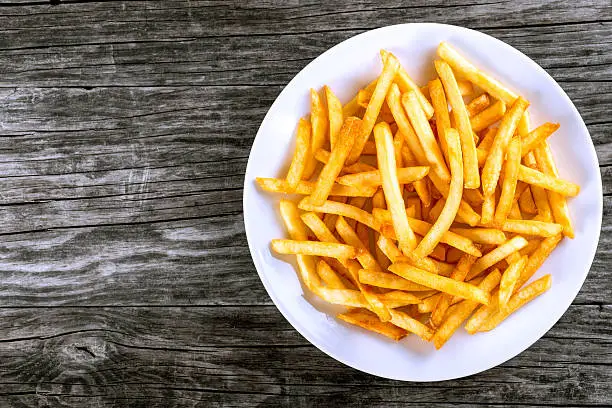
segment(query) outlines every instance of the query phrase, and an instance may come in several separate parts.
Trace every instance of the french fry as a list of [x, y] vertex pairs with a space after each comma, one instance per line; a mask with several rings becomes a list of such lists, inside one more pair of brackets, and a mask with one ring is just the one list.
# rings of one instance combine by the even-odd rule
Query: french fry
[[[363, 188], [377, 187], [382, 185], [381, 170], [374, 170], [374, 171], [359, 173], [348, 174], [337, 178], [336, 182], [340, 184], [362, 189]], [[415, 167], [411, 167], [397, 168], [396, 171], [399, 184], [408, 184], [422, 179], [429, 173], [429, 166], [417, 166]]]
[[307, 212], [300, 215], [301, 219], [304, 223], [314, 234], [319, 241], [323, 242], [340, 243], [337, 239], [321, 218], [312, 212]]
[[[310, 145], [312, 153], [316, 152], [319, 148], [323, 147], [327, 137], [328, 124], [327, 111], [317, 91], [310, 89], [311, 103], [311, 113], [310, 117], [311, 123], [311, 141]], [[310, 157], [306, 165], [303, 178], [306, 179], [310, 179], [316, 167], [317, 163], [314, 157]]]
[[416, 165], [427, 165], [428, 163], [425, 153], [417, 136], [402, 106], [401, 99], [401, 94], [397, 84], [393, 84], [390, 88], [386, 98], [388, 104], [399, 130], [404, 137], [409, 151], [411, 152], [416, 160]]
[[[478, 302], [471, 300], [465, 300], [456, 305], [447, 312], [447, 317], [436, 331], [432, 339], [436, 349], [440, 349], [460, 326], [479, 305]], [[478, 288], [486, 293], [488, 293], [499, 283], [501, 275], [498, 271], [492, 271], [478, 286]], [[484, 305], [480, 307], [485, 307]]]
[[356, 220], [376, 231], [380, 231], [380, 225], [371, 214], [353, 205], [336, 202], [327, 200], [322, 206], [316, 206], [306, 201], [302, 200], [297, 206], [304, 211], [310, 211], [322, 213], [330, 213]]
[[478, 132], [489, 127], [491, 125], [500, 120], [504, 115], [506, 111], [506, 105], [501, 101], [497, 101], [492, 105], [471, 118], [470, 121], [472, 128], [474, 132]]
[[[357, 114], [362, 110], [358, 102], [358, 93], [353, 99], [343, 106], [343, 117], [358, 116], [362, 116]], [[371, 92], [375, 89], [378, 78], [376, 78], [367, 85], [364, 90]]]
[[[431, 197], [427, 181], [422, 179], [414, 182], [414, 188], [420, 200], [425, 206], [429, 206], [431, 202]], [[403, 161], [406, 166], [417, 166], [418, 163], [415, 157], [405, 143], [401, 152]], [[403, 135], [400, 131], [399, 134]], [[420, 209], [420, 202], [419, 207]]]
[[520, 277], [516, 283], [515, 288], [520, 288], [526, 283], [541, 266], [554, 249], [562, 239], [562, 235], [559, 235], [547, 238], [542, 241], [537, 249], [530, 255], [526, 265], [522, 272]]
[[390, 259], [392, 263], [402, 261], [424, 270], [437, 274], [443, 274], [443, 268], [440, 262], [437, 262], [428, 257], [418, 258], [411, 252], [407, 251], [403, 253], [398, 249], [390, 239], [381, 234], [377, 242], [377, 247]]
[[495, 137], [482, 171], [483, 192], [485, 196], [493, 194], [499, 178], [504, 155], [514, 133], [523, 114], [529, 105], [527, 101], [519, 97], [509, 110], [504, 116]]
[[528, 240], [528, 245], [523, 248], [518, 252], [521, 256], [525, 255], [529, 256], [533, 254], [540, 246], [542, 240], [538, 239], [530, 239], [532, 240]]
[[444, 92], [443, 86], [439, 79], [434, 80], [429, 82], [428, 86], [429, 92], [434, 110], [439, 143], [447, 164], [449, 164], [448, 152], [444, 132], [451, 127], [447, 101]]
[[502, 226], [511, 209], [515, 192], [521, 157], [521, 142], [519, 137], [512, 139], [508, 147], [506, 160], [504, 166], [504, 177], [502, 185], [501, 194], [495, 213], [493, 222], [496, 227]]
[[316, 184], [315, 189], [309, 198], [310, 202], [315, 205], [321, 205], [326, 201], [332, 190], [336, 178], [340, 173], [344, 165], [344, 163], [350, 152], [354, 141], [360, 131], [362, 123], [360, 119], [353, 117], [348, 117], [345, 121], [340, 131], [337, 142], [332, 151], [329, 160], [322, 169], [320, 173]]
[[[461, 200], [460, 206], [458, 212], [458, 219], [460, 219], [464, 222], [471, 226], [477, 225], [480, 221], [480, 217], [465, 200]], [[434, 173], [430, 172], [427, 177], [431, 180], [436, 189], [440, 192], [445, 199], [447, 199], [449, 194], [449, 186], [445, 183], [440, 180]]]
[[[570, 217], [566, 199], [563, 195], [551, 191], [547, 191], [548, 198], [555, 222], [556, 222], [564, 226], [563, 235], [569, 238], [574, 238], [574, 233]], [[546, 141], [534, 150], [537, 164], [541, 171], [549, 175], [558, 177], [559, 175], [553, 159], [551, 150]]]
[[314, 291], [317, 296], [329, 303], [350, 307], [369, 308], [369, 305], [360, 291], [349, 289], [322, 287], [317, 287]]
[[[539, 187], [535, 186], [529, 186], [532, 193], [535, 204], [538, 212], [538, 216], [544, 221], [549, 222], [553, 220], [552, 216], [552, 212], [551, 208], [549, 204], [547, 192], [543, 189]], [[532, 168], [537, 169], [537, 164], [534, 153], [530, 151], [523, 159], [525, 165]], [[551, 192], [552, 195], [556, 194]], [[564, 203], [565, 201], [564, 197], [563, 199]]]
[[475, 243], [495, 245], [499, 245], [503, 244], [506, 240], [505, 234], [501, 231], [497, 229], [481, 228], [450, 228], [450, 231], [467, 238], [471, 240]]
[[[306, 229], [300, 218], [298, 209], [294, 203], [288, 200], [281, 200], [279, 204], [281, 217], [292, 239], [297, 240], [304, 241], [308, 239]], [[299, 254], [296, 257], [296, 259], [299, 273], [303, 283], [308, 289], [312, 290], [321, 285], [320, 279], [316, 271], [315, 261], [313, 257]]]
[[518, 202], [521, 212], [528, 214], [537, 214], [538, 210], [534, 201], [531, 191], [528, 185], [520, 195]]
[[518, 173], [518, 179], [526, 183], [566, 196], [572, 197], [577, 195], [581, 188], [576, 184], [556, 177], [530, 168], [521, 164]]
[[443, 198], [438, 199], [435, 204], [430, 208], [427, 219], [428, 222], [434, 224], [441, 214], [445, 204], [446, 199], [445, 201]]
[[527, 245], [527, 240], [520, 236], [515, 236], [493, 250], [483, 256], [476, 261], [466, 279], [469, 280], [477, 276], [486, 269], [494, 265], [511, 254], [518, 251]]
[[310, 241], [304, 241], [280, 239], [273, 239], [271, 242], [271, 248], [276, 252], [280, 254], [296, 254], [329, 257], [340, 259], [349, 259], [357, 257], [358, 252], [354, 247], [347, 245], [334, 243]]
[[443, 235], [447, 232], [454, 220], [460, 205], [463, 188], [463, 162], [461, 154], [461, 147], [458, 132], [453, 129], [449, 129], [444, 133], [447, 141], [448, 150], [452, 176], [448, 196], [441, 214], [415, 250], [414, 252], [417, 257], [423, 257], [431, 253], [433, 249], [441, 240]]
[[389, 210], [391, 213], [393, 225], [398, 238], [399, 244], [401, 249], [411, 250], [416, 247], [416, 240], [413, 231], [409, 225], [405, 210], [405, 206], [398, 182], [393, 143], [391, 131], [386, 123], [380, 123], [374, 127], [374, 133], [377, 150], [377, 156], [382, 182], [383, 189]]
[[419, 313], [430, 313], [433, 311], [442, 295], [443, 294], [439, 292], [433, 295], [422, 299], [421, 303], [418, 304], [418, 309]]
[[385, 293], [379, 295], [379, 299], [389, 308], [396, 308], [405, 306], [413, 304], [417, 304], [421, 302], [421, 299], [413, 294], [407, 292], [405, 291], [396, 290]]
[[466, 109], [470, 118], [474, 117], [476, 115], [485, 109], [490, 105], [490, 98], [485, 92], [478, 97], [475, 98], [466, 105]]
[[532, 131], [524, 138], [522, 140], [522, 154], [523, 158], [526, 155], [542, 143], [561, 126], [557, 123], [558, 124], [549, 123], [545, 123]]
[[391, 323], [408, 331], [416, 334], [424, 340], [429, 341], [432, 337], [434, 333], [432, 329], [405, 313], [400, 311], [391, 309], [390, 311], [391, 315]]
[[376, 155], [376, 149], [375, 142], [368, 140], [364, 146], [364, 148], [362, 152], [362, 155]]
[[[258, 178], [256, 180], [257, 184], [265, 191], [278, 193], [308, 195], [312, 194], [315, 188], [315, 183], [307, 181], [299, 181], [294, 191], [289, 185], [286, 180], [271, 178]], [[371, 197], [376, 192], [376, 188], [370, 187], [362, 189], [337, 184], [333, 184], [331, 191], [331, 194], [335, 196], [356, 197]]]
[[360, 269], [358, 276], [359, 280], [361, 283], [382, 288], [406, 291], [414, 292], [423, 291], [429, 291], [430, 288], [415, 283], [402, 278], [394, 274], [377, 270]]
[[470, 334], [475, 334], [482, 325], [492, 316], [498, 312], [499, 308], [499, 290], [495, 289], [491, 294], [491, 301], [489, 305], [480, 305], [475, 312], [467, 321], [465, 326], [465, 330]]
[[[350, 165], [342, 167], [342, 172], [345, 173], [350, 174], [364, 172], [375, 171], [377, 168], [361, 161], [358, 161]], [[330, 161], [331, 153], [324, 149], [318, 149], [315, 153], [315, 158], [322, 163], [326, 164]]]
[[309, 122], [303, 118], [299, 120], [296, 136], [296, 145], [294, 154], [286, 177], [287, 183], [290, 189], [296, 189], [304, 173], [308, 162], [311, 158], [310, 142], [311, 136], [311, 126]]
[[392, 54], [387, 56], [384, 62], [383, 70], [377, 82], [368, 106], [364, 115], [360, 133], [356, 138], [352, 149], [347, 160], [347, 164], [351, 164], [357, 161], [363, 150], [363, 148], [371, 133], [383, 103], [388, 92], [399, 69], [400, 65], [398, 61]]
[[514, 288], [527, 262], [528, 258], [527, 256], [522, 256], [517, 260], [512, 262], [504, 272], [501, 279], [498, 296], [499, 296], [499, 307], [504, 310], [514, 290]]
[[465, 253], [453, 247], [450, 247], [447, 252], [446, 258], [446, 262], [450, 263], [451, 264], [456, 264], [461, 258]]
[[[432, 325], [435, 327], [439, 326], [442, 322], [451, 303], [453, 296], [446, 293], [440, 297], [436, 306], [432, 313], [430, 320]], [[476, 260], [477, 258], [468, 254], [463, 254], [457, 265], [451, 274], [450, 278], [460, 282], [464, 281], [470, 269]]]
[[502, 230], [506, 232], [510, 232], [525, 235], [529, 235], [547, 237], [555, 236], [561, 233], [564, 228], [559, 224], [545, 222], [532, 220], [506, 220], [503, 225]]
[[478, 207], [482, 205], [484, 201], [484, 197], [480, 191], [481, 190], [475, 189], [467, 189], [463, 191], [463, 196], [465, 200], [469, 205], [474, 207]]
[[[390, 260], [380, 248], [377, 244], [375, 246], [375, 255], [378, 263], [385, 271], [391, 262]], [[380, 187], [372, 198], [372, 208], [386, 208], [386, 202], [383, 191]], [[376, 243], [377, 243], [381, 234], [377, 232], [374, 232], [374, 238]]]
[[363, 295], [369, 305], [369, 309], [377, 315], [381, 321], [385, 322], [389, 320], [391, 317], [388, 309], [382, 301], [378, 298], [378, 294], [373, 291], [372, 288], [362, 284], [359, 279], [359, 272], [361, 268], [359, 263], [353, 260], [347, 260], [347, 269], [351, 278]]
[[480, 187], [480, 177], [478, 167], [477, 153], [472, 130], [468, 113], [459, 91], [455, 77], [449, 65], [443, 61], [435, 61], [435, 67], [444, 87], [449, 103], [452, 109], [452, 114], [460, 137], [463, 162], [464, 182], [464, 188], [473, 189]]
[[430, 125], [425, 114], [422, 110], [415, 92], [411, 91], [402, 95], [401, 101], [416, 134], [422, 146], [428, 163], [439, 178], [445, 182], [450, 182], [450, 174], [441, 151], [437, 143]]
[[325, 98], [327, 103], [329, 123], [329, 131], [330, 149], [333, 151], [339, 133], [344, 121], [343, 111], [341, 102], [328, 86], [326, 85], [324, 89]]
[[474, 300], [480, 303], [488, 304], [490, 300], [489, 294], [474, 286], [464, 282], [456, 281], [452, 279], [431, 273], [414, 267], [406, 263], [394, 263], [389, 268], [390, 271], [406, 279], [442, 292], [468, 299]]
[[407, 331], [388, 322], [382, 322], [377, 316], [377, 315], [365, 309], [354, 309], [347, 312], [337, 315], [338, 318], [346, 322], [383, 335], [397, 341], [401, 339], [407, 335]]
[[478, 145], [478, 148], [488, 152], [491, 148], [498, 129], [498, 128], [494, 127], [490, 127], [486, 132]]
[[356, 258], [363, 268], [375, 270], [382, 270], [375, 259], [361, 240], [355, 231], [346, 221], [341, 215], [336, 222], [336, 231], [345, 243], [356, 250]]
[[484, 200], [482, 208], [480, 223], [484, 226], [492, 225], [495, 211], [495, 197], [494, 193], [489, 195], [485, 195]]
[[552, 278], [550, 274], [548, 274], [530, 284], [512, 296], [505, 308], [501, 309], [480, 327], [478, 331], [489, 331], [496, 327], [511, 314], [535, 298], [548, 290], [551, 286], [552, 282]]
[[[427, 99], [420, 90], [420, 88], [414, 82], [403, 68], [402, 69], [401, 65], [394, 80], [397, 84], [402, 93], [413, 91], [415, 92], [418, 98], [420, 104], [428, 119], [432, 117], [434, 113], [434, 109]], [[384, 62], [390, 53], [382, 49], [380, 53]]]

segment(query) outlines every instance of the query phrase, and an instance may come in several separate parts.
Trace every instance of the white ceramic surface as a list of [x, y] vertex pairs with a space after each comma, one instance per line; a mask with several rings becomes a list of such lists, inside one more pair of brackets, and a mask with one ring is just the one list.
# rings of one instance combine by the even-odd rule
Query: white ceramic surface
[[[387, 378], [412, 381], [438, 381], [471, 375], [496, 366], [522, 352], [547, 332], [565, 312], [581, 288], [592, 262], [598, 242], [602, 215], [602, 189], [597, 157], [589, 134], [577, 110], [559, 85], [537, 64], [509, 45], [482, 33], [455, 26], [435, 24], [405, 24], [381, 28], [355, 36], [328, 50], [303, 69], [282, 91], [263, 120], [252, 148], [246, 171], [243, 200], [245, 224], [250, 251], [261, 280], [273, 301], [284, 316], [304, 337], [321, 350], [337, 360], [362, 371]], [[432, 77], [436, 46], [442, 41], [449, 42], [471, 61], [529, 100], [533, 127], [547, 121], [561, 123], [561, 128], [550, 138], [551, 146], [562, 177], [581, 185], [580, 195], [568, 201], [576, 235], [574, 240], [565, 239], [540, 269], [535, 278], [551, 272], [553, 279], [552, 288], [511, 316], [494, 331], [471, 336], [460, 329], [440, 351], [412, 334], [398, 343], [339, 321], [327, 313], [339, 310], [304, 293], [295, 271], [291, 257], [276, 257], [269, 250], [270, 239], [287, 236], [278, 213], [279, 195], [265, 193], [256, 188], [255, 177], [284, 177], [294, 146], [294, 132], [298, 119], [309, 112], [309, 89], [329, 85], [344, 103], [381, 71], [379, 51], [382, 47], [394, 53], [414, 80], [423, 85]]]

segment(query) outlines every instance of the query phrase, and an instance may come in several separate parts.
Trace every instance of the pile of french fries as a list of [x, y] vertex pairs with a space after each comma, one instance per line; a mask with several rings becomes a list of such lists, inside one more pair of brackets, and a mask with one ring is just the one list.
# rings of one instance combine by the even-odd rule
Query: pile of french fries
[[327, 302], [348, 307], [337, 318], [397, 340], [413, 332], [439, 349], [463, 323], [470, 334], [491, 330], [518, 309], [551, 287], [550, 274], [526, 284], [564, 236], [574, 238], [566, 200], [580, 192], [576, 184], [560, 179], [547, 140], [560, 126], [549, 122], [531, 130], [527, 101], [473, 65], [447, 43], [440, 43], [434, 63], [437, 77], [423, 87], [416, 85], [392, 53], [381, 50], [382, 73], [344, 106], [327, 85], [321, 93], [311, 89], [311, 115], [297, 124], [295, 152], [285, 179], [257, 178], [257, 183], [265, 191], [306, 196], [295, 202], [285, 198], [280, 201], [280, 212], [291, 239], [274, 239], [270, 245], [277, 254], [296, 254], [299, 275], [305, 287]]

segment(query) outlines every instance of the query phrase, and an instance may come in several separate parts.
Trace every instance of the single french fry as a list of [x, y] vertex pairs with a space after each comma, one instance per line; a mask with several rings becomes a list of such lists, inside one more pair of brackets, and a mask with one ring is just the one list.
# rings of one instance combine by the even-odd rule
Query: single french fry
[[482, 205], [484, 201], [484, 197], [480, 191], [481, 190], [475, 189], [465, 189], [463, 193], [463, 196], [465, 200], [469, 205], [474, 207], [478, 207]]
[[311, 211], [321, 213], [330, 213], [349, 218], [358, 221], [376, 231], [380, 231], [380, 225], [371, 214], [353, 205], [330, 201], [326, 201], [323, 205], [317, 206], [313, 205], [307, 201], [303, 200], [299, 202], [298, 207], [304, 211]]
[[484, 93], [479, 96], [475, 98], [466, 105], [466, 109], [470, 118], [474, 117], [476, 115], [486, 109], [490, 104], [490, 100], [489, 96], [485, 93]]
[[[448, 310], [446, 319], [442, 323], [440, 327], [436, 331], [432, 339], [436, 349], [440, 349], [460, 326], [480, 304], [478, 302], [471, 300], [464, 300], [449, 310]], [[491, 273], [479, 283], [478, 288], [488, 294], [499, 283], [501, 276], [500, 272], [496, 270]], [[483, 305], [480, 307], [487, 307]]]
[[428, 257], [418, 258], [412, 252], [408, 251], [403, 252], [398, 249], [390, 239], [381, 234], [377, 242], [377, 245], [390, 260], [392, 263], [402, 261], [424, 270], [437, 274], [443, 274], [445, 270], [442, 267], [441, 262], [437, 262]]
[[432, 329], [405, 313], [398, 310], [390, 309], [391, 317], [391, 323], [408, 331], [416, 334], [424, 340], [429, 341], [432, 337], [434, 333]]
[[406, 291], [415, 292], [429, 291], [430, 288], [415, 283], [402, 278], [394, 274], [377, 270], [361, 269], [358, 275], [359, 280], [361, 283], [382, 288]]
[[443, 293], [439, 292], [438, 293], [422, 299], [421, 303], [418, 304], [418, 309], [419, 313], [431, 313], [434, 309]]
[[431, 253], [433, 249], [441, 240], [443, 235], [447, 232], [454, 220], [460, 205], [463, 188], [463, 163], [459, 135], [455, 129], [449, 129], [444, 133], [447, 141], [448, 150], [452, 176], [449, 191], [448, 197], [445, 202], [444, 207], [440, 215], [436, 221], [420, 243], [414, 252], [417, 257], [423, 257]]
[[396, 308], [413, 304], [417, 304], [421, 302], [420, 298], [411, 293], [405, 291], [395, 290], [385, 293], [379, 295], [379, 299], [389, 308]]
[[[290, 194], [311, 195], [315, 188], [315, 183], [307, 181], [299, 181], [294, 191], [289, 185], [286, 180], [271, 178], [260, 178], [259, 176], [256, 180], [257, 184], [265, 191], [279, 193]], [[364, 188], [363, 189], [336, 184], [334, 184], [331, 190], [331, 194], [335, 196], [356, 197], [371, 197], [376, 192], [376, 188], [372, 187]]]
[[[351, 174], [363, 172], [375, 171], [377, 168], [361, 161], [358, 161], [350, 165], [344, 166], [342, 169], [342, 173]], [[322, 163], [327, 164], [329, 161], [332, 153], [324, 149], [318, 149], [315, 153], [315, 158]]]
[[381, 270], [381, 269], [376, 260], [354, 230], [341, 215], [337, 220], [336, 225], [336, 231], [345, 243], [356, 250], [356, 258], [363, 268], [375, 270]]
[[427, 219], [428, 222], [434, 224], [437, 220], [442, 212], [443, 209], [446, 201], [442, 198], [438, 199], [435, 204], [430, 208]]
[[495, 195], [493, 194], [483, 196], [485, 197], [482, 206], [482, 210], [481, 214], [480, 223], [485, 226], [492, 225], [495, 211]]
[[347, 164], [351, 164], [357, 161], [363, 150], [363, 148], [370, 135], [375, 124], [386, 96], [400, 67], [399, 61], [391, 54], [387, 56], [384, 62], [383, 70], [378, 80], [363, 117], [363, 121], [360, 132], [356, 138], [352, 149], [347, 160]]
[[[322, 220], [328, 229], [331, 233], [335, 232], [335, 224], [338, 216], [336, 214], [332, 214], [326, 213], [328, 214], [323, 214]], [[331, 196], [329, 197], [330, 201], [333, 201], [341, 203], [346, 203], [348, 200], [348, 198], [343, 196]]]
[[467, 238], [471, 240], [475, 243], [484, 244], [497, 245], [501, 245], [506, 241], [506, 237], [504, 233], [498, 229], [480, 228], [450, 228], [450, 231]]
[[[297, 240], [304, 241], [308, 239], [306, 229], [300, 218], [298, 209], [294, 203], [288, 200], [281, 200], [279, 204], [281, 217], [292, 239]], [[321, 285], [320, 279], [316, 271], [316, 267], [314, 257], [305, 255], [297, 254], [296, 259], [299, 273], [303, 283], [308, 289], [312, 290]]]
[[[458, 212], [458, 220], [460, 217], [461, 220], [471, 226], [477, 225], [480, 221], [480, 217], [465, 200], [462, 199], [460, 205]], [[449, 193], [449, 186], [437, 177], [434, 173], [430, 172], [427, 176], [435, 187], [442, 195], [447, 200]]]
[[544, 239], [536, 250], [530, 255], [526, 265], [522, 272], [520, 277], [516, 283], [515, 290], [523, 286], [541, 266], [548, 257], [560, 242], [563, 236], [561, 234]]
[[[374, 170], [374, 171], [359, 173], [348, 174], [337, 178], [336, 182], [343, 185], [352, 186], [358, 188], [364, 188], [377, 187], [382, 185], [381, 170]], [[415, 167], [405, 167], [396, 169], [397, 177], [399, 184], [408, 184], [422, 179], [429, 173], [429, 166], [417, 166]]]
[[[431, 202], [431, 196], [427, 181], [422, 179], [414, 182], [414, 188], [420, 200], [425, 206], [429, 206]], [[418, 162], [408, 147], [406, 142], [402, 147], [401, 153], [403, 161], [406, 166], [417, 166]], [[403, 136], [402, 131], [398, 131], [399, 134]], [[420, 202], [419, 207], [420, 209]]]
[[530, 256], [539, 248], [542, 241], [543, 240], [537, 239], [530, 239], [532, 240], [528, 240], [528, 245], [523, 248], [518, 252], [521, 256], [525, 255]]
[[466, 279], [469, 280], [479, 275], [486, 269], [494, 265], [511, 254], [518, 251], [527, 245], [527, 240], [519, 235], [512, 238], [483, 256], [476, 261]]
[[503, 223], [502, 231], [515, 233], [523, 235], [528, 235], [546, 237], [556, 236], [562, 232], [563, 228], [560, 224], [551, 223], [533, 220], [508, 220]]
[[392, 220], [399, 242], [400, 248], [405, 248], [410, 251], [416, 247], [416, 240], [413, 232], [409, 225], [405, 210], [405, 206], [398, 182], [392, 135], [388, 125], [385, 123], [380, 123], [375, 126], [374, 133], [377, 149], [377, 156], [382, 182], [383, 189], [389, 210], [391, 212]]
[[271, 248], [276, 252], [280, 254], [295, 254], [330, 257], [340, 259], [348, 259], [355, 258], [358, 253], [354, 247], [347, 245], [334, 243], [310, 241], [304, 241], [280, 239], [273, 239], [271, 242]]
[[[415, 92], [418, 98], [420, 104], [428, 119], [432, 117], [434, 113], [434, 109], [425, 96], [421, 91], [419, 87], [410, 77], [404, 69], [400, 65], [400, 67], [394, 80], [397, 84], [402, 93], [413, 91]], [[384, 62], [390, 53], [385, 50], [381, 50], [380, 53]]]
[[337, 142], [332, 151], [329, 160], [320, 172], [315, 188], [309, 199], [313, 205], [321, 205], [326, 201], [332, 190], [336, 178], [340, 173], [344, 165], [344, 163], [350, 152], [354, 141], [360, 131], [362, 123], [360, 119], [353, 117], [348, 117], [345, 121], [340, 131]]
[[[551, 207], [550, 208], [547, 192], [543, 189], [539, 187], [535, 186], [529, 186], [532, 193], [535, 204], [537, 208], [538, 214], [542, 221], [551, 222], [553, 219]], [[538, 168], [535, 156], [533, 152], [529, 152], [523, 159], [525, 165], [534, 169], [538, 169]], [[551, 194], [557, 194], [552, 192], [551, 192]], [[563, 196], [557, 195], [561, 198]], [[562, 201], [565, 201], [564, 197]]]
[[480, 176], [479, 172], [476, 148], [474, 140], [469, 116], [462, 98], [459, 91], [455, 77], [449, 65], [443, 61], [434, 61], [435, 67], [444, 87], [448, 101], [452, 109], [452, 114], [460, 137], [463, 162], [464, 182], [464, 188], [473, 189], [480, 187]]
[[[358, 116], [362, 116], [357, 114], [362, 110], [358, 102], [358, 98], [359, 94], [357, 94], [353, 99], [343, 106], [343, 117]], [[364, 89], [369, 92], [372, 92], [375, 88], [378, 78], [376, 78], [367, 85]]]
[[[321, 259], [317, 264], [317, 272], [323, 282], [325, 282], [328, 288], [333, 289], [347, 289], [339, 276], [328, 263]], [[365, 303], [365, 297], [364, 300]]]
[[[317, 91], [310, 89], [311, 105], [311, 113], [310, 117], [311, 125], [311, 152], [314, 154], [319, 148], [323, 147], [327, 139], [328, 123], [327, 111]], [[317, 163], [314, 157], [310, 157], [306, 165], [303, 178], [308, 179], [311, 177], [316, 167]]]
[[393, 84], [390, 88], [386, 99], [399, 130], [405, 139], [408, 149], [414, 156], [418, 165], [427, 165], [428, 163], [425, 153], [417, 136], [402, 106], [401, 99], [401, 94], [397, 84]]
[[430, 125], [425, 114], [421, 108], [415, 92], [411, 91], [402, 95], [401, 101], [416, 134], [423, 148], [427, 161], [431, 167], [433, 172], [437, 174], [439, 178], [445, 182], [450, 182], [450, 174], [441, 151], [437, 143]]
[[337, 315], [338, 318], [346, 322], [383, 335], [397, 341], [401, 339], [407, 335], [407, 331], [388, 322], [382, 322], [377, 315], [365, 309], [353, 309], [344, 313]]
[[304, 223], [314, 234], [318, 240], [322, 242], [340, 243], [322, 219], [313, 212], [306, 212], [301, 215], [301, 219]]
[[450, 247], [447, 252], [446, 257], [446, 261], [450, 264], [456, 264], [461, 258], [465, 253], [462, 251], [456, 248], [452, 247]]
[[429, 92], [434, 110], [439, 143], [447, 164], [449, 164], [449, 161], [446, 140], [444, 136], [444, 132], [451, 127], [450, 118], [449, 116], [448, 105], [442, 84], [438, 78], [429, 82], [428, 86]]
[[501, 101], [497, 101], [492, 105], [471, 118], [470, 121], [472, 128], [474, 132], [478, 132], [489, 127], [491, 125], [500, 120], [504, 115], [506, 111], [506, 105]]
[[388, 309], [382, 301], [378, 297], [378, 293], [374, 292], [371, 288], [361, 283], [359, 279], [359, 272], [361, 268], [360, 263], [351, 259], [347, 261], [347, 269], [351, 278], [363, 295], [369, 305], [369, 309], [377, 315], [381, 321], [385, 322], [391, 319]]
[[526, 155], [542, 143], [560, 127], [560, 124], [546, 123], [531, 131], [525, 138], [522, 139], [522, 154], [523, 158]]
[[406, 263], [394, 263], [389, 268], [390, 271], [404, 278], [439, 291], [453, 295], [459, 296], [466, 299], [470, 299], [484, 304], [488, 304], [490, 300], [489, 294], [474, 286], [464, 282], [457, 281], [416, 268]]
[[479, 331], [489, 331], [496, 327], [511, 314], [535, 298], [548, 290], [551, 286], [552, 282], [552, 278], [550, 274], [548, 274], [530, 284], [513, 295], [508, 302], [505, 308], [501, 308], [498, 312], [487, 320], [479, 329]]
[[499, 296], [499, 307], [504, 310], [514, 290], [514, 288], [527, 262], [528, 258], [527, 256], [521, 256], [518, 260], [511, 262], [507, 269], [504, 272], [501, 279], [498, 296]]
[[508, 147], [506, 160], [504, 166], [504, 177], [502, 185], [501, 194], [495, 213], [493, 222], [496, 227], [502, 226], [508, 215], [513, 204], [513, 200], [515, 193], [521, 158], [521, 142], [519, 137], [512, 139]]
[[465, 326], [465, 330], [470, 334], [475, 334], [482, 325], [492, 316], [498, 312], [499, 308], [499, 290], [495, 289], [491, 294], [491, 301], [489, 305], [480, 305], [474, 313], [467, 321]]
[[498, 128], [494, 127], [490, 127], [486, 132], [478, 145], [478, 148], [488, 152], [491, 148], [498, 129]]
[[376, 149], [375, 142], [371, 140], [368, 140], [364, 146], [364, 148], [362, 152], [362, 155], [376, 155]]
[[294, 154], [286, 177], [287, 183], [290, 189], [295, 189], [302, 178], [308, 162], [311, 158], [310, 142], [311, 136], [311, 127], [309, 122], [302, 118], [298, 124], [296, 135], [296, 145]]
[[330, 88], [326, 85], [324, 89], [325, 98], [327, 103], [329, 123], [329, 131], [330, 149], [333, 151], [339, 133], [344, 121], [343, 110], [342, 105], [340, 101]]
[[[375, 255], [378, 263], [385, 271], [391, 262], [390, 260], [377, 244], [375, 245]], [[382, 188], [379, 188], [372, 198], [372, 208], [386, 208], [386, 202]], [[374, 237], [375, 243], [379, 241], [380, 233], [374, 231]]]
[[518, 179], [528, 184], [534, 185], [547, 190], [555, 192], [564, 196], [572, 197], [577, 195], [581, 188], [576, 184], [556, 177], [530, 168], [521, 164], [518, 172]]
[[518, 203], [521, 211], [527, 214], [539, 214], [529, 186], [526, 187], [519, 197]]
[[527, 101], [519, 97], [509, 110], [504, 116], [495, 137], [482, 171], [483, 192], [485, 196], [493, 194], [499, 178], [503, 160], [508, 145], [514, 133], [523, 114], [529, 105]]

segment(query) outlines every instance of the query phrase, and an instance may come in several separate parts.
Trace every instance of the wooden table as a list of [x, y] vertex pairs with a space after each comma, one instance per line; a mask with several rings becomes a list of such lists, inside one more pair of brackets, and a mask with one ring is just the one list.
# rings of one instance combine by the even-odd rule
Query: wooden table
[[[612, 404], [612, 217], [612, 141], [610, 111], [612, 104], [612, 6], [609, 1], [489, 2], [464, 6], [443, 1], [331, 3], [178, 1], [13, 1], [0, 4], [0, 204], [2, 227], [0, 245], [0, 407], [108, 406], [143, 407], [194, 406], [358, 406], [365, 407], [507, 405], [590, 406]], [[485, 373], [454, 381], [420, 384], [391, 381], [364, 374], [338, 363], [309, 344], [282, 317], [265, 292], [249, 256], [242, 219], [242, 183], [248, 154], [260, 121], [285, 84], [322, 51], [358, 33], [384, 25], [419, 21], [442, 22], [477, 29], [513, 45], [544, 67], [568, 93], [585, 120], [596, 147], [604, 181], [604, 226], [597, 255], [583, 288], [566, 314], [545, 337], [514, 359]]]

